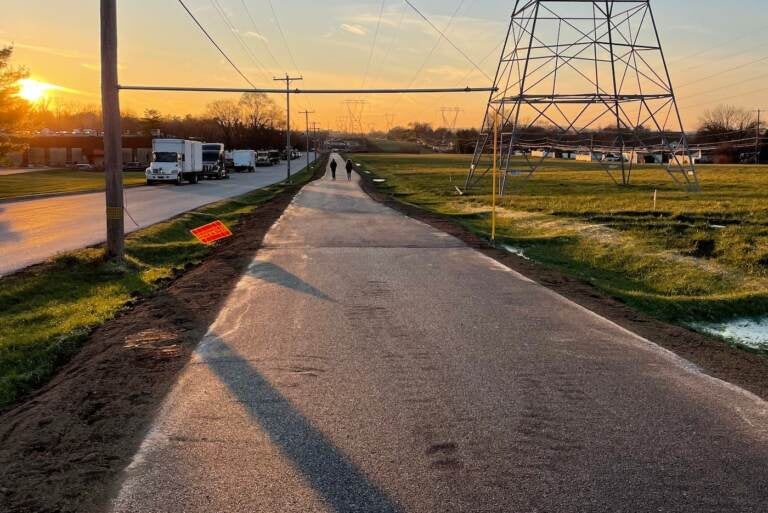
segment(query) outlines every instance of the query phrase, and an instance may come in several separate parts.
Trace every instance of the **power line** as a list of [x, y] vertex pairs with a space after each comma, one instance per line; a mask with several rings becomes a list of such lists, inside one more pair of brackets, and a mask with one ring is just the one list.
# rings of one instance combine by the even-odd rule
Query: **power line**
[[455, 44], [431, 21], [417, 8], [412, 4], [410, 0], [404, 0], [406, 4], [412, 8], [424, 21], [444, 39], [471, 64], [486, 78], [490, 81], [494, 80], [487, 74], [460, 48]]
[[276, 65], [277, 67], [281, 67], [279, 62], [271, 50], [269, 45], [265, 37], [261, 33], [255, 20], [245, 0], [241, 0], [241, 2], [248, 18], [253, 26], [255, 33], [265, 39], [261, 39], [261, 40], [265, 47], [272, 60]]
[[[411, 87], [415, 82], [439, 46], [441, 40], [439, 37], [423, 61], [421, 65], [412, 78], [407, 87]], [[452, 24], [456, 16], [464, 4], [465, 0], [459, 0], [457, 6], [446, 24], [444, 31], [448, 30]]]
[[366, 82], [368, 77], [376, 46], [379, 32], [384, 9], [385, 8], [386, 0], [382, 0], [379, 11], [378, 18], [371, 46], [368, 62], [365, 71], [361, 87], [365, 87]]
[[210, 0], [211, 4], [218, 13], [221, 19], [232, 33], [246, 54], [268, 81], [269, 76], [266, 72], [266, 67], [261, 63], [247, 44], [241, 37], [237, 28], [231, 21], [228, 15], [218, 0]]
[[383, 71], [383, 65], [389, 62], [392, 51], [401, 33], [402, 25], [407, 11], [405, 2], [404, 1], [400, 4], [401, 6], [400, 15], [398, 23], [390, 41], [384, 56], [381, 61], [382, 64], [374, 80], [376, 82], [381, 75]]
[[283, 42], [285, 46], [290, 59], [294, 67], [297, 74], [302, 75], [301, 74], [295, 60], [290, 48], [287, 38], [283, 30], [273, 4], [272, 0], [268, 0], [269, 6], [274, 18], [276, 27], [281, 35]]
[[238, 67], [224, 51], [221, 47], [212, 37], [185, 4], [183, 0], [178, 0], [178, 1], [187, 13], [208, 39], [216, 48], [220, 53], [241, 77], [250, 85], [255, 89], [256, 87]]
[[677, 86], [678, 88], [685, 87], [689, 85], [694, 84], [700, 81], [705, 80], [716, 77], [725, 73], [740, 69], [750, 65], [759, 63], [768, 60], [768, 56], [766, 56], [741, 64], [732, 67], [704, 77], [701, 77], [697, 79]]

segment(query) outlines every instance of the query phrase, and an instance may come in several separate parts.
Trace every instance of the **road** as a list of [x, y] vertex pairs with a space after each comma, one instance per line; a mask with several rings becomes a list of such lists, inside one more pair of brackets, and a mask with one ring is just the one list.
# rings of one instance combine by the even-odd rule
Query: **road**
[[0, 176], [4, 176], [18, 174], [28, 173], [49, 170], [54, 168], [49, 168], [0, 168]]
[[[103, 192], [9, 202], [0, 202], [0, 276], [44, 260], [61, 252], [76, 249], [103, 242], [106, 238], [105, 227], [105, 201]], [[255, 173], [233, 173], [231, 180], [219, 181], [204, 180], [196, 185], [186, 184], [180, 187], [172, 185], [161, 185], [149, 187], [127, 188], [125, 194], [128, 211], [132, 218], [125, 217], [125, 225], [128, 232], [150, 225], [203, 205], [222, 199], [239, 195], [284, 180], [286, 175], [286, 162], [279, 165], [257, 169]], [[304, 167], [306, 160], [302, 159], [291, 162], [294, 171]]]
[[183, 512], [517, 512], [565, 513], [588, 512], [764, 512], [768, 499], [768, 404], [743, 390], [707, 376], [683, 360], [516, 273], [445, 234], [371, 201], [354, 182], [324, 180], [306, 186], [273, 229], [178, 380], [128, 470], [112, 506], [115, 513], [146, 511]]

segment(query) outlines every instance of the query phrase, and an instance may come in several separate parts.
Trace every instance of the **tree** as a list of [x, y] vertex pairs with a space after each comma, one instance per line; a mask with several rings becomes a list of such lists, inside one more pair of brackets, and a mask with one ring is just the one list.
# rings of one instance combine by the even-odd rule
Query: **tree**
[[143, 130], [147, 133], [149, 133], [153, 130], [160, 129], [162, 125], [163, 121], [163, 116], [158, 110], [154, 109], [145, 109], [144, 114], [140, 121], [140, 124]]
[[241, 126], [242, 114], [242, 110], [239, 104], [229, 100], [217, 100], [207, 105], [207, 113], [221, 129], [224, 138], [224, 142], [227, 147], [233, 147], [238, 130]]
[[23, 99], [19, 97], [19, 86], [18, 81], [29, 76], [25, 69], [11, 67], [10, 62], [13, 51], [13, 47], [1, 47], [0, 52], [0, 160], [4, 160], [8, 153], [22, 149], [23, 145], [15, 141], [15, 135], [25, 127], [30, 109], [29, 104]]
[[741, 132], [749, 130], [754, 130], [756, 122], [755, 118], [752, 113], [731, 105], [721, 105], [713, 109], [705, 111], [700, 120], [700, 127], [699, 132], [705, 132], [711, 134], [718, 134], [725, 135], [726, 133]]

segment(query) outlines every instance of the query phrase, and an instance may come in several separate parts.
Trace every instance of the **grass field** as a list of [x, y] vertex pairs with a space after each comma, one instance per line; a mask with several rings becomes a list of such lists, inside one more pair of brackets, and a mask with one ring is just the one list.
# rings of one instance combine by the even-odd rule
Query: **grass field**
[[[657, 167], [641, 167], [633, 174], [633, 186], [615, 187], [603, 170], [594, 164], [551, 160], [528, 181], [510, 177], [508, 190], [499, 207], [497, 241], [520, 250], [530, 258], [558, 268], [590, 282], [632, 306], [665, 320], [683, 324], [705, 321], [719, 321], [768, 314], [768, 166], [701, 166], [699, 170], [704, 191], [690, 194], [677, 188], [665, 172]], [[387, 179], [385, 187], [402, 200], [451, 217], [475, 232], [490, 235], [491, 179], [485, 179], [469, 195], [459, 196], [454, 186], [462, 187], [470, 157], [457, 155], [392, 155], [362, 154], [354, 157], [374, 174]], [[652, 201], [653, 191], [658, 190], [658, 203], [654, 211]]]
[[372, 151], [384, 153], [399, 153], [416, 154], [433, 153], [431, 150], [413, 142], [401, 141], [394, 141], [383, 139], [368, 138], [368, 143]]
[[[207, 215], [189, 213], [135, 232], [128, 236], [126, 242], [127, 266], [117, 266], [104, 260], [102, 248], [85, 249], [64, 254], [49, 262], [0, 279], [0, 407], [13, 403], [21, 396], [46, 382], [53, 372], [77, 350], [93, 328], [111, 318], [134, 297], [149, 294], [162, 286], [164, 280], [186, 265], [198, 262], [210, 252], [210, 248], [196, 241], [189, 230], [212, 220], [211, 215], [235, 228], [239, 218], [263, 205], [285, 189], [285, 184], [277, 184], [239, 197], [222, 201], [196, 210]], [[305, 170], [294, 176], [294, 184], [309, 181], [312, 173]]]
[[[104, 172], [92, 171], [84, 171], [69, 169], [52, 169], [48, 170], [0, 176], [0, 199], [7, 199], [16, 197], [47, 194], [87, 192], [104, 190]], [[123, 172], [124, 184], [128, 186], [141, 184], [145, 182], [144, 172]]]

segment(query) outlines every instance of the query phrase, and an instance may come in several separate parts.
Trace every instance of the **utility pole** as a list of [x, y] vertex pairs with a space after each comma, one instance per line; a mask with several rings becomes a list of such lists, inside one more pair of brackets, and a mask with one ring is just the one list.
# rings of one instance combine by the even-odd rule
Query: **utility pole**
[[310, 140], [309, 115], [315, 113], [315, 111], [304, 111], [299, 113], [305, 115], [306, 127], [306, 155], [307, 169], [309, 169], [310, 163], [310, 159], [309, 155], [310, 151]]
[[318, 137], [318, 131], [319, 127], [316, 121], [312, 123], [312, 128], [314, 136], [314, 158], [317, 159], [318, 151], [318, 146], [319, 142]]
[[759, 166], [760, 148], [760, 122], [761, 110], [757, 109], [756, 137], [755, 146], [755, 164]]
[[290, 183], [291, 179], [291, 141], [290, 106], [290, 93], [291, 95], [290, 86], [291, 82], [303, 80], [303, 77], [291, 77], [286, 73], [284, 78], [273, 77], [273, 81], [285, 81], [286, 85], [286, 138], [287, 176], [286, 180]]
[[121, 260], [124, 254], [124, 209], [122, 171], [122, 140], [119, 99], [117, 53], [117, 13], [116, 0], [100, 0], [101, 36], [101, 86], [103, 121], [103, 133], [105, 180], [107, 253], [110, 258]]

